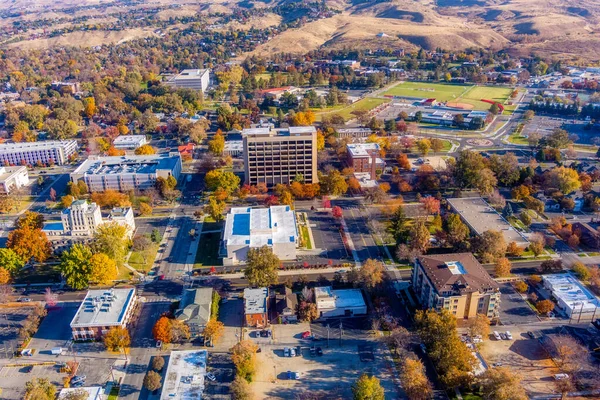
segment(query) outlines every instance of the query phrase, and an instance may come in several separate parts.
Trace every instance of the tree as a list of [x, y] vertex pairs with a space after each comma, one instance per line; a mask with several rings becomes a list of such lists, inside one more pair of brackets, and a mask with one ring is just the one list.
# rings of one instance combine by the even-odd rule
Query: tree
[[503, 257], [498, 259], [497, 259], [495, 267], [494, 273], [496, 277], [505, 277], [510, 276], [511, 272], [512, 265], [508, 258]]
[[505, 257], [507, 246], [504, 237], [501, 232], [493, 230], [488, 230], [479, 236], [474, 238], [473, 243], [473, 248], [483, 262], [492, 262], [501, 257]]
[[316, 304], [311, 302], [305, 301], [301, 301], [298, 305], [298, 317], [301, 321], [306, 322], [312, 322], [318, 318], [319, 314]]
[[205, 181], [208, 190], [215, 191], [220, 188], [224, 189], [229, 195], [233, 193], [239, 186], [240, 182], [240, 178], [232, 172], [220, 170], [214, 170], [208, 172], [205, 177]]
[[36, 378], [36, 379], [29, 381], [25, 383], [25, 393], [24, 400], [54, 400], [56, 396], [56, 387], [46, 378]]
[[88, 119], [93, 117], [96, 113], [97, 112], [97, 108], [95, 102], [95, 98], [93, 97], [88, 97], [83, 99], [84, 110], [84, 114]]
[[410, 170], [411, 166], [410, 162], [407, 155], [405, 153], [401, 153], [397, 158], [396, 160], [398, 163], [400, 168], [404, 169], [405, 170]]
[[18, 219], [15, 225], [17, 229], [29, 229], [33, 230], [38, 229], [42, 229], [44, 224], [44, 219], [43, 215], [38, 213], [34, 212], [27, 211], [25, 214]]
[[410, 229], [409, 233], [409, 237], [408, 244], [411, 249], [416, 250], [422, 253], [426, 252], [430, 245], [430, 233], [425, 224], [425, 221], [421, 219], [417, 219], [413, 225]]
[[542, 300], [538, 301], [535, 305], [537, 310], [540, 314], [546, 314], [554, 310], [555, 304], [550, 300]]
[[171, 342], [175, 343], [179, 343], [188, 340], [191, 336], [190, 327], [182, 321], [175, 319], [170, 320]]
[[165, 362], [163, 357], [161, 356], [154, 356], [152, 362], [151, 367], [152, 365], [152, 369], [159, 372], [160, 371], [164, 368]]
[[413, 358], [407, 358], [402, 365], [399, 378], [402, 387], [409, 399], [414, 400], [426, 400], [431, 398], [433, 394], [433, 388], [427, 377], [423, 363], [419, 359]]
[[359, 281], [368, 291], [373, 289], [383, 282], [383, 278], [385, 269], [382, 263], [378, 261], [371, 259], [367, 259], [362, 265], [359, 271]]
[[139, 208], [140, 216], [148, 216], [152, 214], [153, 210], [151, 206], [147, 203], [142, 203], [144, 202], [140, 203]]
[[580, 188], [581, 184], [578, 173], [573, 169], [566, 167], [557, 167], [549, 171], [545, 175], [545, 182], [551, 187], [557, 188], [565, 195], [570, 193]]
[[490, 320], [486, 315], [482, 314], [477, 314], [474, 318], [470, 318], [468, 322], [468, 326], [469, 334], [472, 337], [479, 335], [486, 339], [489, 335], [490, 329]]
[[64, 252], [61, 257], [60, 269], [65, 278], [68, 285], [75, 290], [80, 290], [86, 288], [88, 286], [92, 272], [92, 265], [91, 261], [92, 257], [92, 251], [88, 246], [78, 243], [76, 243], [68, 250]]
[[91, 273], [89, 279], [90, 281], [95, 282], [99, 284], [105, 285], [117, 279], [118, 272], [116, 262], [110, 258], [105, 254], [101, 253], [97, 253], [92, 256], [90, 261], [91, 267]]
[[481, 382], [483, 389], [484, 399], [489, 400], [526, 400], [529, 398], [521, 384], [521, 377], [516, 373], [505, 367], [488, 368], [485, 373], [481, 376]]
[[545, 244], [545, 239], [543, 235], [539, 233], [536, 233], [532, 235], [531, 234], [530, 239], [529, 250], [533, 253], [535, 257], [539, 256], [544, 250]]
[[466, 240], [469, 236], [470, 231], [467, 225], [462, 222], [460, 215], [456, 214], [450, 214], [446, 219], [446, 225], [447, 237], [448, 241], [451, 245], [455, 247]]
[[129, 241], [127, 234], [127, 227], [119, 224], [116, 222], [104, 223], [98, 227], [94, 236], [94, 240], [93, 247], [96, 252], [105, 254], [110, 258], [115, 261], [117, 265], [121, 265], [124, 263], [125, 255], [127, 254]]
[[248, 250], [246, 263], [247, 265], [243, 275], [248, 279], [249, 286], [262, 287], [267, 287], [277, 283], [278, 279], [277, 269], [280, 264], [280, 260], [273, 252], [272, 248], [266, 245], [259, 248], [252, 248]]
[[16, 274], [20, 270], [22, 269], [25, 263], [23, 261], [20, 256], [15, 253], [15, 251], [9, 248], [0, 248], [0, 265], [8, 271], [12, 275]]
[[540, 269], [542, 273], [551, 273], [558, 272], [562, 271], [562, 262], [559, 258], [558, 260], [549, 260], [545, 261], [540, 264]]
[[429, 139], [421, 139], [417, 141], [416, 145], [419, 152], [422, 156], [427, 156], [432, 146], [432, 144]]
[[528, 227], [531, 225], [532, 221], [532, 219], [529, 213], [525, 210], [520, 213], [519, 217], [522, 223], [527, 227]]
[[528, 286], [525, 282], [521, 281], [519, 281], [515, 283], [515, 289], [520, 293], [524, 293], [528, 291]]
[[552, 148], [559, 149], [564, 149], [573, 142], [570, 140], [568, 132], [559, 128], [555, 128], [553, 132], [545, 137], [545, 141], [548, 146]]
[[156, 149], [150, 145], [148, 144], [144, 144], [136, 149], [135, 152], [136, 155], [152, 155], [156, 154]]
[[384, 390], [380, 383], [379, 379], [374, 376], [369, 376], [366, 374], [362, 374], [358, 379], [352, 386], [353, 398], [355, 400], [382, 400], [385, 398], [384, 394]]
[[440, 212], [440, 201], [434, 197], [432, 196], [425, 196], [427, 197], [423, 197], [420, 201], [421, 205], [426, 212], [426, 213], [431, 214], [439, 214]]
[[91, 200], [97, 204], [102, 208], [126, 207], [131, 206], [131, 202], [129, 197], [127, 194], [118, 192], [118, 191], [112, 189], [108, 189], [103, 192], [97, 192], [91, 194]]
[[591, 273], [588, 267], [582, 263], [578, 261], [573, 264], [572, 269], [574, 273], [578, 276], [580, 280], [584, 281], [588, 281], [591, 277]]
[[[86, 390], [82, 389], [75, 389], [75, 390], [67, 392], [66, 394], [60, 396], [60, 400], [86, 400], [89, 398], [89, 394]], [[69, 380], [70, 378], [68, 377], [63, 378]]]
[[172, 339], [171, 324], [171, 320], [165, 316], [161, 316], [157, 321], [154, 326], [152, 331], [154, 339], [158, 341], [159, 340], [165, 343], [171, 343]]
[[237, 374], [230, 386], [230, 391], [232, 395], [233, 400], [251, 400], [253, 396], [252, 397], [252, 392], [251, 388], [249, 384], [245, 379], [238, 375]]
[[203, 333], [205, 338], [210, 338], [211, 343], [217, 343], [222, 336], [224, 332], [224, 324], [220, 321], [211, 318], [211, 319], [206, 325]]
[[45, 262], [52, 252], [52, 248], [50, 243], [47, 238], [46, 233], [41, 230], [41, 228], [32, 229], [26, 225], [25, 227], [16, 229], [9, 233], [7, 243], [7, 247], [13, 250], [21, 260], [28, 261], [32, 259], [40, 263]]
[[218, 156], [222, 155], [224, 150], [225, 144], [225, 140], [222, 134], [217, 133], [214, 136], [208, 143], [208, 148], [210, 152], [217, 156]]
[[11, 276], [9, 272], [6, 268], [2, 267], [0, 267], [0, 285], [5, 285], [10, 282], [11, 278]]
[[327, 194], [337, 196], [341, 195], [347, 192], [348, 186], [344, 177], [339, 171], [334, 169], [332, 170], [326, 175], [320, 177], [321, 186], [321, 190], [323, 194]]
[[143, 385], [146, 389], [150, 391], [154, 391], [160, 389], [162, 385], [162, 380], [161, 375], [154, 371], [148, 371], [145, 376], [143, 381]]
[[125, 351], [130, 346], [131, 342], [129, 333], [127, 329], [119, 326], [115, 326], [110, 328], [104, 336], [103, 340], [107, 350], [115, 352]]
[[252, 382], [256, 369], [256, 353], [259, 347], [255, 343], [249, 340], [242, 340], [230, 349], [231, 354], [231, 359], [236, 368], [236, 374], [248, 382]]
[[217, 200], [214, 196], [210, 196], [208, 204], [204, 207], [204, 212], [210, 215], [215, 221], [219, 221], [223, 220], [223, 215], [226, 206], [224, 202]]

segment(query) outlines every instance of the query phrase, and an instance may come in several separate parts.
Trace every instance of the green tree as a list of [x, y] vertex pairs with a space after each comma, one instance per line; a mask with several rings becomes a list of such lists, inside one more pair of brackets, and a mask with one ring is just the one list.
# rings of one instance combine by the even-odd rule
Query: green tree
[[382, 400], [385, 398], [384, 394], [384, 390], [380, 383], [379, 379], [374, 376], [369, 376], [366, 374], [362, 374], [358, 379], [352, 386], [353, 398], [355, 400]]
[[205, 207], [204, 212], [210, 215], [215, 221], [220, 221], [224, 219], [223, 214], [226, 206], [224, 202], [217, 200], [214, 196], [210, 196], [208, 204]]
[[267, 287], [277, 283], [278, 279], [277, 269], [280, 264], [280, 260], [269, 246], [266, 245], [259, 248], [252, 248], [248, 251], [246, 263], [248, 265], [244, 271], [244, 275], [248, 280], [249, 286]]
[[93, 247], [96, 252], [105, 254], [110, 258], [115, 261], [118, 266], [123, 265], [125, 257], [128, 251], [129, 240], [126, 227], [115, 222], [111, 222], [99, 226], [94, 236], [94, 240]]
[[590, 279], [591, 275], [590, 269], [587, 266], [580, 262], [575, 262], [572, 267], [573, 272], [578, 276], [580, 280], [584, 281], [588, 281]]
[[24, 267], [24, 263], [20, 256], [15, 253], [12, 249], [8, 248], [0, 248], [0, 265], [8, 271], [12, 275], [14, 275]]
[[91, 261], [92, 257], [92, 250], [87, 246], [82, 244], [76, 243], [68, 250], [63, 253], [61, 257], [60, 269], [65, 278], [68, 285], [75, 290], [80, 290], [85, 288], [88, 286], [92, 272], [92, 265]]
[[395, 239], [397, 244], [405, 242], [407, 238], [408, 234], [408, 220], [405, 215], [404, 210], [402, 206], [398, 206], [392, 215], [388, 228], [389, 232], [393, 235]]
[[446, 227], [448, 242], [453, 246], [457, 246], [465, 241], [469, 237], [470, 231], [467, 225], [462, 222], [460, 215], [456, 214], [450, 214], [446, 219]]
[[423, 156], [427, 156], [432, 146], [432, 144], [429, 139], [419, 139], [416, 144], [420, 154]]
[[545, 175], [545, 179], [547, 183], [550, 187], [554, 187], [559, 189], [565, 195], [570, 193], [580, 188], [581, 184], [578, 173], [573, 169], [566, 167], [557, 167], [549, 171]]
[[205, 177], [205, 181], [208, 189], [214, 191], [220, 188], [225, 190], [229, 195], [233, 193], [239, 187], [240, 183], [240, 178], [232, 172], [219, 170], [212, 170], [207, 173]]
[[479, 153], [468, 150], [462, 150], [459, 154], [455, 162], [450, 164], [453, 175], [456, 182], [461, 188], [474, 188], [478, 190], [483, 194], [491, 193], [497, 182], [493, 172], [487, 167], [483, 157]]
[[214, 136], [208, 143], [208, 147], [209, 151], [215, 155], [219, 156], [223, 154], [224, 149], [225, 145], [225, 140], [222, 134], [217, 133]]

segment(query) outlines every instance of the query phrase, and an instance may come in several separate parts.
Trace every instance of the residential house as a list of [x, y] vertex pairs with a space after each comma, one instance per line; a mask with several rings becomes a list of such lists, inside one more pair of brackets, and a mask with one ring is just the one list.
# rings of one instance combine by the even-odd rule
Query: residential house
[[267, 326], [268, 322], [268, 288], [246, 288], [244, 291], [244, 304], [245, 326], [261, 328]]
[[297, 310], [298, 302], [297, 295], [289, 288], [284, 286], [274, 290], [273, 296], [274, 306], [276, 312], [276, 316], [279, 323], [293, 322], [297, 322]]
[[190, 328], [190, 332], [193, 338], [194, 337], [201, 335], [211, 317], [211, 310], [213, 289], [209, 287], [202, 287], [204, 288], [188, 289], [185, 290], [180, 301], [179, 307], [175, 313], [175, 317], [176, 319], [184, 322]]

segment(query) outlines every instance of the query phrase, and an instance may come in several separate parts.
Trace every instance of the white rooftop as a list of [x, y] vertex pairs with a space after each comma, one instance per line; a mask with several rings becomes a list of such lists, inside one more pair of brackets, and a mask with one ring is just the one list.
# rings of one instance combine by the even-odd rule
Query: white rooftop
[[0, 153], [6, 152], [21, 151], [26, 151], [47, 149], [58, 148], [67, 146], [78, 143], [74, 140], [48, 140], [50, 141], [28, 142], [10, 143], [6, 143], [0, 144]]
[[367, 172], [359, 173], [355, 172], [354, 177], [358, 180], [361, 187], [361, 188], [365, 189], [370, 188], [374, 188], [378, 186], [378, 184], [377, 180], [371, 179], [371, 174]]
[[223, 240], [225, 241], [226, 246], [235, 245], [248, 245], [251, 247], [261, 247], [265, 245], [271, 246], [277, 243], [295, 243], [297, 235], [296, 227], [295, 214], [293, 210], [288, 206], [272, 206], [269, 208], [261, 208], [239, 207], [232, 208], [227, 216]]
[[185, 351], [173, 351], [170, 353], [169, 360], [160, 398], [162, 400], [181, 400], [202, 399], [205, 386], [205, 381], [207, 354], [207, 350], [189, 350]]
[[305, 134], [313, 133], [316, 132], [316, 128], [313, 126], [296, 126], [294, 127], [290, 127], [288, 128], [290, 135]]
[[347, 149], [352, 157], [371, 157], [371, 154], [368, 152], [380, 151], [380, 146], [376, 143], [352, 143], [347, 145]]
[[135, 293], [135, 288], [129, 288], [125, 289], [89, 290], [85, 298], [70, 324], [71, 328], [80, 327], [117, 326], [122, 324], [128, 309], [133, 305]]
[[123, 135], [116, 137], [113, 143], [115, 146], [120, 145], [130, 144], [145, 143], [146, 141], [146, 136], [144, 135]]
[[270, 135], [270, 128], [266, 127], [262, 127], [258, 128], [253, 128], [243, 129], [242, 131], [242, 135], [263, 135], [267, 136]]
[[185, 80], [198, 79], [203, 76], [203, 75], [209, 71], [208, 69], [187, 69], [183, 70], [178, 74], [171, 78], [170, 81], [177, 80]]
[[558, 300], [576, 311], [582, 310], [583, 311], [593, 309], [600, 306], [600, 300], [595, 296], [577, 279], [569, 273], [543, 275], [542, 277], [550, 288], [553, 294]]
[[317, 306], [319, 309], [326, 308], [356, 308], [365, 306], [365, 302], [362, 293], [360, 289], [353, 289], [333, 290], [328, 286], [326, 287], [315, 287], [314, 289]]
[[257, 314], [266, 313], [267, 308], [268, 288], [257, 288], [253, 289], [249, 288], [245, 288], [244, 292], [245, 314]]

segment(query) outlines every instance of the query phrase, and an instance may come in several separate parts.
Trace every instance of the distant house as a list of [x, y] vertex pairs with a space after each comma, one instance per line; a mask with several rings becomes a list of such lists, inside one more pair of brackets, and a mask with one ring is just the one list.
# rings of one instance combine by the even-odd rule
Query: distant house
[[178, 151], [183, 159], [188, 158], [190, 159], [193, 158], [195, 148], [195, 144], [193, 143], [188, 143], [185, 145], [178, 146]]
[[206, 288], [188, 289], [184, 291], [179, 307], [175, 313], [176, 319], [185, 322], [190, 329], [191, 336], [198, 336], [202, 333], [211, 316], [211, 309], [213, 288], [208, 287]]
[[274, 297], [274, 304], [277, 318], [280, 319], [280, 323], [291, 322], [297, 322], [297, 310], [298, 302], [297, 295], [293, 293], [291, 289], [284, 286], [278, 290], [277, 289], [273, 295]]
[[255, 327], [265, 327], [268, 323], [268, 288], [257, 288], [255, 289], [249, 288], [244, 289], [244, 313], [246, 326]]

